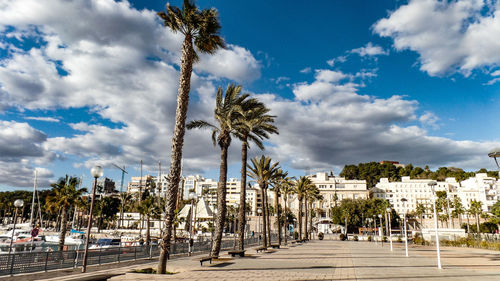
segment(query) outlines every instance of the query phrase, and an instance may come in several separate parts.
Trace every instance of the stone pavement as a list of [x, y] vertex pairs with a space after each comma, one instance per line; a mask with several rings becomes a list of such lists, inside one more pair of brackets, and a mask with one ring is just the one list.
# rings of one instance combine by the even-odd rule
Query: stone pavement
[[[122, 280], [258, 280], [388, 280], [475, 280], [479, 279], [500, 280], [500, 252], [476, 249], [460, 248], [442, 248], [442, 263], [444, 269], [440, 270], [436, 268], [436, 255], [433, 247], [411, 246], [409, 253], [409, 257], [405, 257], [403, 245], [395, 243], [393, 253], [389, 249], [389, 244], [385, 243], [383, 247], [379, 244], [367, 242], [316, 240], [304, 244], [257, 254], [251, 249], [246, 252], [250, 255], [244, 258], [235, 258], [225, 255], [212, 264], [206, 263], [201, 267], [196, 256], [176, 259], [168, 262], [168, 271], [177, 273], [172, 275], [158, 275], [129, 273], [109, 279], [113, 281]], [[141, 266], [141, 268], [156, 267], [156, 263]]]

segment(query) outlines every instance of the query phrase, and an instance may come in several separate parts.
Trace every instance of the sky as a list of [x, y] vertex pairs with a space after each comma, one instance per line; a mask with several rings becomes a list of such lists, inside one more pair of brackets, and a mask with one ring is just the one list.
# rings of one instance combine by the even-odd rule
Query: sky
[[[228, 47], [212, 55], [201, 54], [192, 74], [188, 120], [202, 119], [212, 122], [216, 88], [235, 83], [264, 102], [275, 117], [279, 133], [267, 140], [264, 152], [252, 145], [248, 156], [269, 155], [293, 176], [319, 171], [332, 171], [338, 175], [344, 165], [385, 160], [434, 168], [451, 166], [473, 171], [483, 168], [494, 170], [496, 166], [486, 153], [500, 144], [499, 116], [500, 104], [500, 3], [496, 1], [462, 0], [453, 1], [421, 0], [399, 1], [218, 1], [200, 0], [195, 3], [202, 9], [214, 7], [218, 10], [222, 36]], [[166, 1], [62, 0], [0, 0], [0, 168], [0, 190], [24, 189], [32, 186], [35, 168], [42, 188], [66, 174], [82, 177], [87, 187], [91, 181], [89, 170], [94, 165], [103, 165], [105, 175], [120, 184], [121, 173], [113, 164], [126, 167], [125, 187], [130, 176], [138, 176], [140, 160], [144, 163], [144, 174], [158, 174], [160, 161], [163, 174], [168, 171], [178, 83], [182, 35], [165, 28], [156, 13], [165, 9]], [[209, 131], [193, 130], [186, 133], [183, 163], [183, 175], [197, 174], [217, 180], [220, 156], [218, 147], [213, 147]], [[233, 140], [229, 153], [229, 177], [239, 178], [241, 142]], [[170, 5], [181, 6], [183, 1], [175, 0]]]

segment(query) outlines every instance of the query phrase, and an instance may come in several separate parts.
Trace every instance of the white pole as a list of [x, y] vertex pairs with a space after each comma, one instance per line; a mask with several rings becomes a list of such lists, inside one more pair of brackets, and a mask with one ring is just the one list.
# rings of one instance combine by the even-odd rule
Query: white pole
[[405, 249], [406, 257], [408, 257], [408, 253], [407, 234], [406, 217], [406, 209], [403, 215], [404, 215], [404, 227], [405, 243]]
[[388, 212], [389, 222], [388, 220], [389, 228], [389, 232], [390, 248], [391, 252], [393, 251], [392, 236], [391, 220], [390, 212]]
[[34, 186], [32, 200], [31, 210], [30, 221], [30, 225], [33, 229], [34, 224], [33, 219], [34, 214], [35, 198], [36, 194], [37, 176], [37, 171], [35, 168], [34, 175]]
[[436, 198], [434, 193], [434, 189], [433, 185], [431, 185], [433, 194], [433, 205], [434, 215], [435, 233], [436, 245], [437, 255], [438, 269], [442, 269], [440, 258], [439, 237], [438, 234], [438, 225], [436, 207], [436, 203], [435, 205]]

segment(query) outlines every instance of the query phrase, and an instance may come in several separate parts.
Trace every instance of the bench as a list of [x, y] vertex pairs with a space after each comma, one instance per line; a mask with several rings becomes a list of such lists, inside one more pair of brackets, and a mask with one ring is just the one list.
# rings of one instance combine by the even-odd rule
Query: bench
[[278, 244], [271, 244], [271, 247], [274, 249], [279, 249], [280, 247], [280, 245]]
[[243, 250], [231, 250], [233, 251], [228, 251], [228, 255], [229, 253], [232, 257], [236, 257], [234, 256], [238, 255], [241, 257], [244, 257], [245, 253], [245, 251]]
[[267, 248], [267, 247], [262, 246], [257, 248], [256, 249], [257, 254], [260, 250], [262, 252], [268, 249]]
[[290, 241], [291, 244], [293, 244], [297, 243], [297, 240], [294, 240]]
[[210, 256], [206, 256], [204, 257], [199, 258], [200, 264], [200, 266], [202, 266], [204, 261], [209, 261], [211, 265], [212, 259], [216, 259], [219, 257], [212, 256], [214, 257]]

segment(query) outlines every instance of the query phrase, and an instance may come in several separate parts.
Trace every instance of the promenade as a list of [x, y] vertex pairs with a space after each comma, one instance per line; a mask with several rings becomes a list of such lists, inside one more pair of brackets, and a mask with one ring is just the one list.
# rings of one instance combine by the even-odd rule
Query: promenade
[[[459, 248], [442, 248], [442, 270], [437, 269], [434, 247], [410, 246], [409, 257], [405, 257], [403, 245], [395, 243], [393, 253], [389, 248], [389, 244], [385, 243], [383, 247], [379, 244], [366, 242], [340, 241], [324, 240], [326, 241], [311, 241], [302, 245], [293, 246], [258, 254], [251, 248], [247, 252], [250, 256], [243, 258], [232, 258], [223, 252], [221, 258], [210, 265], [207, 261], [202, 268], [196, 256], [176, 259], [169, 262], [167, 270], [178, 273], [171, 275], [158, 275], [129, 273], [111, 278], [112, 281], [127, 280], [257, 280], [263, 281], [268, 280], [500, 280], [500, 252], [479, 249]], [[155, 267], [157, 262], [143, 265], [137, 268]]]

